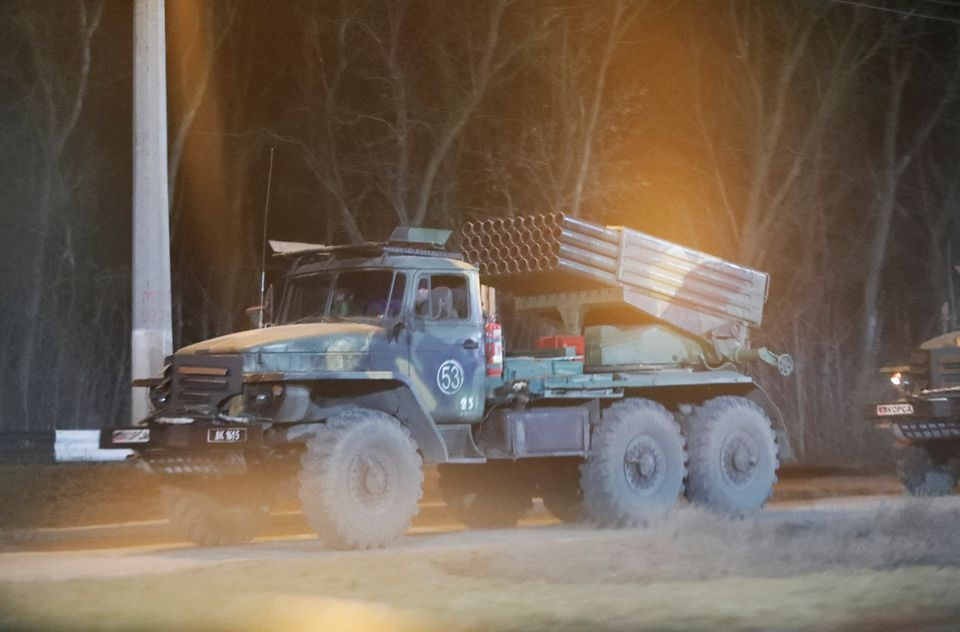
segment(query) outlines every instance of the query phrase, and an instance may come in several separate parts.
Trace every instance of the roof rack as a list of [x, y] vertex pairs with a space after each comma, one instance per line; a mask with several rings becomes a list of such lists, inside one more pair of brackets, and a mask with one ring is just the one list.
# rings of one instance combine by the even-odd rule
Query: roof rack
[[367, 242], [356, 244], [328, 245], [270, 240], [269, 244], [275, 256], [285, 257], [324, 256], [351, 257], [376, 256], [386, 254], [425, 256], [462, 259], [462, 254], [445, 249], [452, 230], [410, 227], [397, 227], [386, 242]]

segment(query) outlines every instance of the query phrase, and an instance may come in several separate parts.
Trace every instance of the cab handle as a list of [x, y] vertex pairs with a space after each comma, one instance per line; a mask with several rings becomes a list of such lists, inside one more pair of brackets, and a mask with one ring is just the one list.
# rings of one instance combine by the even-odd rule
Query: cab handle
[[472, 350], [474, 349], [478, 349], [480, 345], [477, 340], [471, 338], [467, 338], [463, 343], [463, 348]]

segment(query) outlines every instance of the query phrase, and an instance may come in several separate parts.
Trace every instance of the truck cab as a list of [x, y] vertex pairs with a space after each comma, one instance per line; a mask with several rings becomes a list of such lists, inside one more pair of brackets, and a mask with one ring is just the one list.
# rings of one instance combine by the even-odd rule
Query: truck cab
[[960, 478], [960, 331], [952, 331], [928, 340], [912, 352], [909, 364], [882, 368], [898, 396], [887, 400], [868, 404], [865, 414], [878, 428], [890, 432], [896, 441], [894, 455], [898, 476], [909, 494], [920, 496], [941, 496], [953, 493]]
[[[479, 421], [483, 413], [485, 368], [482, 348], [484, 318], [479, 297], [478, 269], [455, 258], [414, 256], [386, 252], [375, 257], [338, 257], [317, 261], [309, 259], [294, 266], [287, 276], [279, 313], [271, 333], [290, 331], [295, 337], [303, 324], [321, 324], [306, 334], [313, 341], [320, 337], [331, 341], [327, 349], [345, 348], [344, 356], [328, 355], [328, 368], [335, 371], [352, 370], [391, 372], [405, 376], [435, 423], [459, 423]], [[289, 352], [297, 345], [291, 341], [274, 342], [279, 352]], [[365, 354], [346, 355], [353, 349], [366, 349]], [[348, 334], [346, 323], [355, 331]]]

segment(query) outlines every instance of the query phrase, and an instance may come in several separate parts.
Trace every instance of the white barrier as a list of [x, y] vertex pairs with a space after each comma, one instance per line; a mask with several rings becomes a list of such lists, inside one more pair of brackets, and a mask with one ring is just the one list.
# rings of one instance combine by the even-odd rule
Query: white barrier
[[54, 449], [54, 457], [56, 462], [95, 462], [122, 461], [134, 453], [130, 450], [116, 449], [103, 449], [99, 448], [100, 430], [56, 430]]

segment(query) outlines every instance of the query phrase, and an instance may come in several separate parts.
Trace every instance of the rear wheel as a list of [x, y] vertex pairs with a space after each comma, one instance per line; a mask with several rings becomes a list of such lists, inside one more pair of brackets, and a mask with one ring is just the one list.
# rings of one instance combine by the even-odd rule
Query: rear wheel
[[440, 492], [449, 510], [459, 521], [472, 528], [505, 528], [515, 526], [520, 518], [532, 507], [532, 490], [528, 480], [517, 464], [509, 461], [491, 461], [484, 464], [442, 465], [438, 466]]
[[343, 412], [327, 420], [308, 441], [306, 450], [301, 457], [300, 496], [304, 512], [311, 526], [328, 545], [342, 549], [364, 549], [384, 546], [398, 537], [410, 524], [418, 509], [417, 504], [422, 494], [422, 460], [407, 430], [394, 418], [379, 411], [358, 408]]
[[251, 500], [243, 501], [221, 498], [198, 490], [168, 485], [163, 485], [161, 489], [161, 504], [172, 527], [180, 536], [202, 546], [223, 546], [239, 544], [251, 541], [261, 532], [269, 516], [269, 509], [266, 501]]
[[600, 424], [594, 429], [590, 451], [586, 460], [581, 467], [583, 503], [587, 516], [600, 525], [617, 527], [638, 526], [667, 515], [674, 506], [682, 490], [685, 473], [685, 454], [683, 437], [673, 416], [661, 405], [648, 400], [634, 399], [616, 403], [605, 410]]
[[757, 404], [743, 397], [725, 396], [707, 401], [689, 420], [687, 437], [690, 459], [687, 490], [687, 497], [691, 502], [723, 514], [742, 517], [764, 506], [772, 492], [778, 466], [778, 452], [774, 432], [767, 416]]
[[898, 476], [909, 494], [916, 496], [943, 496], [952, 494], [957, 482], [957, 475], [947, 464], [936, 458], [922, 446], [909, 444], [896, 446], [895, 453], [895, 459]]

